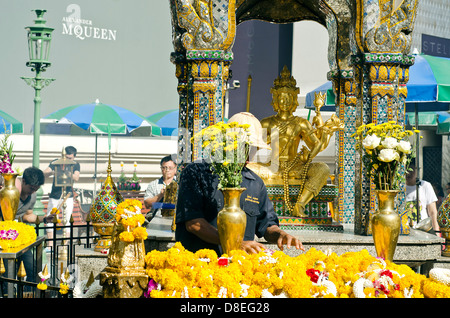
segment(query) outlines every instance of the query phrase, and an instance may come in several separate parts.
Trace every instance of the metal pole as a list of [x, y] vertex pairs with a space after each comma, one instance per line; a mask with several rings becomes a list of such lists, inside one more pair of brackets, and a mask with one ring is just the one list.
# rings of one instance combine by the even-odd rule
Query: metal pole
[[40, 136], [40, 114], [41, 98], [40, 93], [43, 88], [56, 79], [41, 78], [41, 73], [41, 65], [37, 65], [33, 68], [36, 72], [36, 76], [34, 78], [26, 77], [21, 77], [25, 82], [35, 90], [34, 105], [34, 113], [33, 146], [33, 155], [32, 166], [39, 168]]
[[250, 103], [251, 87], [252, 77], [253, 76], [249, 75], [247, 81], [247, 95], [246, 108], [246, 112], [249, 112], [250, 108]]
[[33, 143], [33, 155], [32, 166], [39, 168], [39, 163], [40, 159], [39, 155], [40, 149], [40, 114], [41, 98], [40, 93], [42, 88], [41, 83], [41, 77], [40, 72], [41, 74], [40, 66], [36, 66], [36, 73], [34, 89], [35, 89], [34, 106], [34, 120]]

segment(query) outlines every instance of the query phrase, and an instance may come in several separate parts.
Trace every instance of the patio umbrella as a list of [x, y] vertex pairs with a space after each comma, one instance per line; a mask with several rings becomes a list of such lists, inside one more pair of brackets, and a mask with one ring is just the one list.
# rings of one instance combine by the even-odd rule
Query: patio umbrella
[[441, 134], [450, 135], [450, 113], [448, 112], [438, 112], [436, 116], [437, 118], [437, 129], [436, 133], [439, 134]]
[[177, 109], [171, 109], [169, 110], [161, 111], [153, 114], [145, 118], [152, 122], [153, 122], [161, 128], [161, 136], [172, 136], [178, 128], [179, 110]]
[[54, 133], [79, 135], [94, 134], [96, 138], [95, 143], [95, 170], [94, 177], [95, 181], [94, 188], [95, 192], [97, 177], [97, 140], [99, 134], [146, 136], [161, 136], [161, 129], [156, 125], [137, 113], [122, 107], [100, 103], [97, 99], [95, 103], [76, 105], [63, 108], [52, 113], [44, 117], [42, 121], [44, 128], [41, 133]]
[[5, 133], [9, 134], [16, 133], [23, 133], [23, 123], [22, 123], [15, 118], [5, 112], [1, 110], [0, 111], [0, 134], [5, 134]]
[[[409, 80], [407, 84], [408, 94], [405, 101], [407, 112], [441, 111], [445, 111], [449, 109], [450, 97], [450, 64], [450, 58], [438, 57], [420, 54], [415, 56], [415, 63], [409, 68]], [[335, 96], [332, 87], [332, 83], [329, 81], [310, 92], [306, 95], [305, 108], [313, 108], [314, 92], [326, 92], [326, 101], [321, 110], [326, 111], [335, 111]]]
[[[168, 136], [177, 135], [178, 126], [179, 122], [179, 109], [171, 109], [169, 110], [161, 111], [146, 117], [149, 121], [153, 122], [161, 128], [161, 136]], [[224, 121], [227, 122], [227, 118], [224, 118]]]

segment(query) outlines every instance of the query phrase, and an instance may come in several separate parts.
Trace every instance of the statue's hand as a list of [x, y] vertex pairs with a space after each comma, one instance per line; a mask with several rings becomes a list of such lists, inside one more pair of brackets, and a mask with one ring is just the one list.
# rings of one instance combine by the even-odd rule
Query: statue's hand
[[316, 113], [318, 111], [320, 111], [320, 109], [325, 103], [326, 96], [326, 92], [316, 92], [314, 97], [314, 101], [313, 103], [316, 109]]
[[310, 151], [307, 147], [303, 146], [302, 147], [298, 154], [297, 155], [300, 161], [303, 162], [307, 162], [308, 158], [309, 160]]
[[338, 119], [340, 118], [336, 117], [333, 113], [333, 116], [325, 122], [324, 127], [324, 132], [329, 134], [333, 133], [338, 130], [342, 129], [346, 126]]

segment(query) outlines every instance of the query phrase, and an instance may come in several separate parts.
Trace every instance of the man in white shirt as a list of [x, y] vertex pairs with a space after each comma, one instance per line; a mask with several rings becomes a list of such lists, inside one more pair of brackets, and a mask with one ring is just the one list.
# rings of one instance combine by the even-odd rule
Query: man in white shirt
[[162, 202], [164, 198], [164, 193], [166, 188], [171, 182], [175, 180], [176, 173], [176, 169], [177, 165], [171, 155], [168, 155], [161, 159], [160, 164], [160, 168], [162, 173], [162, 177], [153, 181], [149, 183], [144, 195], [144, 204], [147, 209], [151, 209], [148, 215], [152, 215], [158, 212], [153, 209], [153, 204], [157, 202]]
[[[419, 210], [420, 212], [419, 217], [419, 221], [425, 219], [429, 217], [431, 221], [432, 229], [436, 232], [441, 231], [437, 222], [437, 210], [436, 205], [437, 199], [436, 195], [432, 186], [429, 182], [423, 180], [419, 180]], [[412, 209], [415, 209], [416, 205], [417, 196], [416, 185], [416, 179], [417, 173], [414, 160], [412, 160], [409, 166], [411, 170], [406, 175], [406, 197], [407, 207], [409, 202], [413, 203]], [[417, 217], [416, 219], [413, 215], [413, 221], [417, 221]]]

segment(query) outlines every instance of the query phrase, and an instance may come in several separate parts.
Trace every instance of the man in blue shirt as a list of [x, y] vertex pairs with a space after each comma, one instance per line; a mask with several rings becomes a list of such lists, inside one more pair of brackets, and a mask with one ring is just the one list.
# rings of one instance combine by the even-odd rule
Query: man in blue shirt
[[[211, 171], [208, 162], [192, 163], [186, 166], [180, 175], [176, 214], [176, 227], [175, 238], [182, 243], [185, 248], [194, 252], [203, 248], [213, 249], [221, 256], [219, 236], [217, 228], [217, 214], [223, 207], [224, 202], [222, 193], [218, 188], [218, 177]], [[288, 247], [294, 246], [298, 249], [304, 250], [300, 240], [280, 229], [278, 219], [267, 193], [266, 186], [260, 177], [245, 166], [241, 172], [243, 177], [241, 186], [247, 189], [241, 194], [240, 205], [247, 215], [247, 222], [242, 249], [249, 253], [256, 253], [265, 249], [264, 245], [254, 240], [255, 236], [263, 237], [270, 243], [276, 243], [282, 251], [284, 245]], [[240, 113], [230, 118], [229, 122], [235, 121], [241, 124], [250, 123], [255, 127], [257, 132], [261, 132], [261, 126], [258, 120], [249, 113]], [[254, 146], [259, 147], [264, 145], [253, 142]]]

